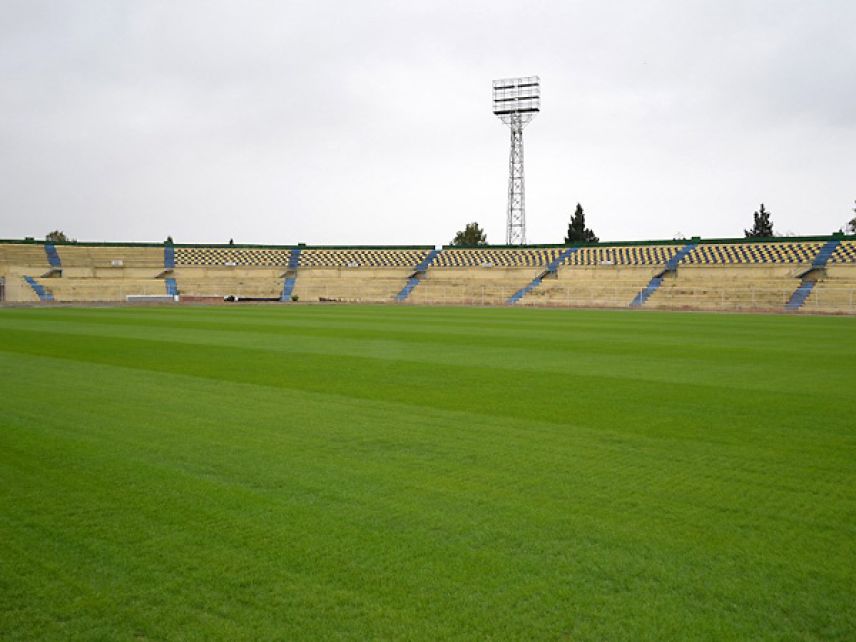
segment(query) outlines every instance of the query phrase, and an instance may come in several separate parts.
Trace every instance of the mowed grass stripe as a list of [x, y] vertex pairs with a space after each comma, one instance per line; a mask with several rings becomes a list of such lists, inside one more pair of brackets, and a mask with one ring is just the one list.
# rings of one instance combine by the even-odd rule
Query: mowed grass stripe
[[[279, 354], [259, 349], [230, 350], [209, 345], [195, 345], [154, 340], [137, 340], [84, 336], [68, 337], [61, 334], [8, 330], [0, 338], [0, 349], [118, 365], [131, 362], [135, 368], [319, 392], [329, 392], [369, 399], [386, 399], [417, 406], [461, 410], [470, 408], [485, 414], [555, 422], [574, 421], [608, 427], [629, 419], [627, 430], [644, 429], [650, 434], [713, 441], [751, 441], [782, 433], [793, 433], [791, 441], [770, 446], [774, 448], [812, 449], [818, 430], [841, 434], [848, 424], [845, 417], [839, 422], [814, 427], [814, 410], [799, 397], [778, 392], [741, 391], [732, 387], [723, 392], [719, 386], [686, 384], [675, 381], [665, 388], [658, 383], [630, 379], [623, 376], [560, 378], [551, 373], [519, 373], [514, 370], [473, 366], [435, 366], [419, 361], [297, 353], [285, 359]], [[758, 418], [764, 414], [780, 417], [777, 423], [756, 431]], [[551, 403], [533, 403], [549, 394]], [[473, 403], [475, 393], [482, 397], [478, 404]], [[729, 403], [718, 407], [724, 395]], [[601, 395], [608, 389], [609, 400]]]
[[[150, 324], [142, 314], [104, 328], [116, 315], [96, 315], [85, 323], [70, 321], [59, 325], [43, 320], [44, 314], [40, 318], [0, 319], [0, 328], [99, 336], [150, 339], [157, 324], [158, 340], [217, 345], [224, 348], [254, 348], [269, 351], [294, 352], [427, 361], [456, 366], [463, 361], [486, 368], [514, 368], [583, 376], [602, 375], [671, 383], [678, 375], [683, 382], [781, 391], [798, 383], [803, 394], [827, 395], [827, 364], [816, 356], [825, 347], [838, 359], [846, 325], [832, 325], [813, 339], [813, 351], [801, 350], [800, 341], [787, 342], [778, 337], [775, 351], [769, 347], [771, 333], [765, 325], [754, 329], [754, 339], [741, 346], [725, 348], [722, 341], [732, 341], [731, 335], [710, 337], [710, 333], [689, 323], [663, 332], [658, 325], [642, 340], [625, 332], [596, 331], [591, 327], [573, 324], [534, 342], [529, 329], [519, 329], [523, 339], [509, 343], [505, 336], [495, 337], [490, 329], [460, 337], [437, 332], [432, 335], [411, 332], [409, 325], [403, 331], [391, 332], [388, 323], [379, 322], [377, 328], [348, 331], [324, 329], [309, 330], [288, 326], [293, 315], [284, 315], [281, 325], [236, 324], [232, 318], [215, 331], [209, 325], [187, 320], [170, 325], [166, 319]], [[837, 324], [842, 319], [823, 319]], [[670, 343], [663, 342], [663, 336], [670, 336]]]
[[[147, 340], [63, 335], [62, 314], [50, 333], [10, 330], [11, 310], [1, 310], [0, 375], [9, 394], [0, 428], [3, 538], [17, 554], [1, 566], [0, 585], [11, 607], [0, 618], [0, 638], [189, 637], [230, 639], [267, 637], [506, 638], [848, 638], [853, 628], [853, 436], [848, 405], [821, 399], [814, 408], [791, 395], [737, 390], [733, 380], [684, 385], [678, 372], [668, 390], [625, 372], [622, 376], [560, 379], [536, 373], [545, 351], [532, 350], [527, 368], [448, 367], [430, 360], [431, 346], [395, 334], [400, 353], [341, 359], [338, 367], [303, 334], [267, 332], [273, 344], [294, 342], [291, 355], [277, 349], [220, 349], [232, 366], [215, 354], [220, 335], [198, 331], [209, 345], [160, 340], [163, 328], [153, 326]], [[610, 341], [617, 322], [641, 344], [665, 328], [633, 324], [646, 316], [602, 313], [602, 342]], [[792, 321], [765, 327], [782, 345], [758, 355], [772, 371], [794, 352]], [[845, 346], [830, 366], [826, 395], [837, 398], [852, 379]], [[503, 321], [526, 310], [451, 310], [427, 318]], [[363, 321], [376, 315], [379, 333], [391, 323], [387, 308], [337, 308]], [[222, 310], [228, 335], [241, 333], [238, 315], [254, 318], [253, 310]], [[300, 318], [299, 308], [257, 308], [265, 320]], [[184, 322], [206, 310], [156, 310]], [[715, 316], [724, 342], [729, 322], [744, 318]], [[552, 313], [573, 329], [575, 314]], [[580, 324], [597, 326], [596, 316], [586, 312]], [[463, 353], [465, 361], [487, 348], [482, 346]], [[737, 362], [734, 377], [749, 379]], [[420, 319], [415, 308], [400, 319]], [[831, 324], [833, 334], [853, 326]]]

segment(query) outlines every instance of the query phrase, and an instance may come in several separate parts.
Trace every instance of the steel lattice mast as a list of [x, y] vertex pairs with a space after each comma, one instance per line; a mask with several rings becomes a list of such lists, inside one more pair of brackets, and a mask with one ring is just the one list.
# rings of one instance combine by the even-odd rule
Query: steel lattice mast
[[538, 76], [497, 80], [493, 82], [493, 112], [510, 128], [511, 138], [509, 161], [509, 172], [506, 245], [522, 245], [526, 243], [525, 191], [524, 166], [523, 129], [540, 109], [540, 82]]

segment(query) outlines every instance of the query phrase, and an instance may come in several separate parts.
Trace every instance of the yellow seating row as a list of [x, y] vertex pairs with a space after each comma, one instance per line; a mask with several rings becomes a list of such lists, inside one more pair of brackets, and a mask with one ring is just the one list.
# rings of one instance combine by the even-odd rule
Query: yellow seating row
[[700, 244], [681, 260], [681, 264], [775, 264], [779, 263], [800, 264], [810, 264], [818, 254], [824, 243], [820, 242], [773, 242], [767, 243]]
[[843, 240], [838, 246], [829, 259], [829, 263], [856, 263], [856, 241], [850, 240]]
[[499, 267], [532, 267], [545, 266], [559, 257], [564, 248], [554, 248], [499, 249], [479, 248], [459, 249], [447, 248], [439, 253], [432, 264], [432, 268], [457, 267], [475, 267], [488, 265]]
[[339, 250], [307, 249], [300, 252], [299, 263], [300, 268], [307, 267], [393, 267], [414, 268], [427, 257], [430, 250], [418, 249], [343, 249]]
[[216, 266], [231, 265], [244, 266], [287, 267], [292, 250], [286, 249], [239, 248], [204, 247], [176, 247], [175, 252], [175, 266]]
[[583, 247], [570, 254], [565, 264], [571, 265], [655, 265], [662, 266], [678, 252], [683, 245], [667, 245], [663, 246], [645, 245], [635, 246], [603, 247]]

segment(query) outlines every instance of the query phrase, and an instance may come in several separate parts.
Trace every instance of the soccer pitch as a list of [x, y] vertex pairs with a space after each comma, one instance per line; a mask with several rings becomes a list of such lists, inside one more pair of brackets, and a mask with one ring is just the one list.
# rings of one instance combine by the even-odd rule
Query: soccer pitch
[[606, 639], [854, 639], [856, 626], [856, 318], [514, 309], [282, 305], [243, 307], [0, 308], [0, 606], [0, 639]]

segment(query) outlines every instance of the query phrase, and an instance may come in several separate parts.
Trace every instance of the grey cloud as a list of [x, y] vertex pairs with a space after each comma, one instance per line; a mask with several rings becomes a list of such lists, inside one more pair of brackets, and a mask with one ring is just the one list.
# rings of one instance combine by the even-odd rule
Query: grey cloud
[[559, 241], [574, 203], [582, 201], [596, 230], [606, 239], [663, 238], [678, 232], [708, 236], [739, 235], [761, 200], [769, 204], [779, 229], [824, 234], [845, 222], [854, 194], [853, 144], [856, 140], [856, 46], [848, 29], [856, 20], [856, 7], [849, 2], [532, 2], [442, 2], [427, 3], [364, 2], [122, 2], [6, 3], [0, 36], [0, 236], [41, 235], [57, 226], [82, 239], [159, 240], [169, 234], [186, 241], [357, 243], [445, 243], [463, 223], [478, 218], [494, 242], [503, 239], [508, 134], [489, 112], [490, 80], [498, 76], [538, 73], [544, 85], [544, 111], [526, 131], [529, 238], [535, 242]]

